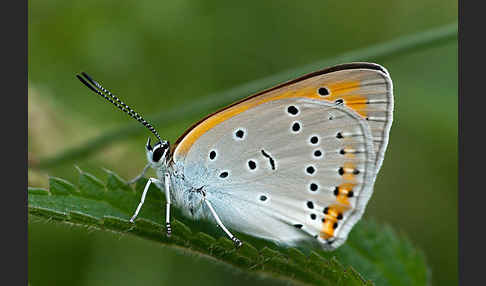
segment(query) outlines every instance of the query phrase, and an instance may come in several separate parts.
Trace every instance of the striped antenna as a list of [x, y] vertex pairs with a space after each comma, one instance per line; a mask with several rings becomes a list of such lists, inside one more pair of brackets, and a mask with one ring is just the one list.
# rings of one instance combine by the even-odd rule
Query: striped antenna
[[101, 86], [99, 83], [94, 80], [88, 75], [82, 71], [82, 76], [76, 75], [77, 78], [85, 85], [93, 91], [107, 100], [126, 113], [130, 116], [138, 121], [147, 128], [158, 138], [159, 142], [166, 142], [162, 140], [158, 133], [151, 124], [147, 122], [144, 118], [123, 102], [109, 91]]

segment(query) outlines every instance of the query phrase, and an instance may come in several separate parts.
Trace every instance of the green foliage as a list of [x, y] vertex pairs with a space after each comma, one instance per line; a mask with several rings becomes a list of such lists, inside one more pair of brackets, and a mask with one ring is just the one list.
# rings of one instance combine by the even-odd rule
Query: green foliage
[[140, 214], [134, 224], [129, 222], [130, 217], [137, 205], [144, 185], [148, 181], [144, 178], [139, 180], [133, 190], [126, 182], [110, 170], [105, 182], [88, 173], [79, 170], [80, 174], [77, 186], [61, 178], [51, 177], [49, 181], [49, 190], [29, 187], [28, 208], [31, 215], [44, 218], [51, 221], [68, 223], [112, 231], [122, 234], [127, 233], [155, 241], [167, 246], [182, 249], [187, 253], [210, 257], [233, 266], [252, 275], [262, 275], [282, 279], [288, 283], [319, 285], [393, 285], [428, 285], [429, 275], [423, 254], [412, 246], [406, 238], [396, 235], [392, 228], [369, 221], [358, 223], [352, 231], [345, 245], [333, 252], [325, 252], [318, 248], [307, 246], [296, 248], [287, 248], [240, 234], [244, 244], [239, 250], [213, 226], [206, 222], [194, 222], [180, 216], [180, 212], [175, 208], [172, 224], [174, 234], [170, 237], [166, 236], [163, 222], [165, 201], [161, 191], [152, 185]]
[[[77, 174], [71, 170], [74, 163], [107, 182], [99, 166], [111, 168], [124, 177], [133, 177], [146, 163], [143, 147], [147, 133], [142, 127], [93, 96], [73, 75], [81, 71], [87, 71], [147, 118], [165, 138], [172, 142], [195, 122], [225, 105], [288, 79], [332, 65], [350, 61], [373, 61], [386, 67], [392, 76], [395, 93], [395, 112], [388, 150], [365, 215], [386, 223], [403, 232], [425, 252], [432, 276], [431, 285], [457, 285], [457, 239], [457, 24], [447, 25], [457, 22], [457, 2], [435, 0], [417, 1], [310, 1], [303, 4], [297, 1], [112, 1], [52, 1], [29, 1], [29, 55], [29, 185], [47, 187], [47, 174], [67, 179], [79, 186]], [[73, 224], [44, 223], [36, 216], [29, 216], [29, 281], [31, 285], [111, 286], [147, 284], [152, 285], [279, 285], [250, 271], [240, 271], [206, 255], [180, 255], [179, 250], [189, 253], [186, 247], [153, 247], [159, 243], [142, 239], [137, 235], [88, 231]], [[380, 263], [368, 262], [373, 256], [366, 254], [361, 257], [353, 250], [369, 223], [365, 221], [356, 226], [346, 244], [336, 252], [319, 254], [327, 258], [334, 256], [344, 265], [352, 265], [362, 276], [378, 284], [391, 284], [397, 271], [387, 275], [381, 274]], [[223, 234], [211, 224], [205, 230], [175, 214], [193, 233], [219, 238]], [[246, 237], [244, 241], [252, 244], [257, 251], [270, 244]], [[372, 252], [389, 268], [393, 268], [384, 253]], [[157, 217], [163, 218], [163, 207], [156, 205]], [[31, 189], [30, 195], [46, 193], [41, 189]], [[404, 248], [403, 253], [414, 256], [417, 252]], [[422, 267], [421, 263], [409, 263], [410, 267]], [[214, 243], [200, 235], [201, 242]], [[299, 249], [306, 257], [311, 253]], [[394, 244], [386, 244], [392, 252]]]
[[[185, 104], [170, 111], [166, 110], [146, 118], [153, 118], [152, 123], [157, 126], [171, 125], [188, 117], [197, 115], [208, 110], [214, 110], [264, 89], [320, 69], [338, 64], [355, 61], [376, 61], [394, 57], [426, 48], [436, 46], [455, 39], [457, 35], [457, 23], [452, 23], [441, 27], [410, 35], [400, 37], [396, 39], [349, 52], [330, 59], [322, 59], [300, 67], [287, 70], [222, 91], [210, 95], [205, 98]], [[120, 128], [109, 131], [80, 145], [56, 154], [51, 157], [41, 159], [39, 164], [32, 167], [40, 169], [47, 169], [54, 166], [71, 162], [89, 155], [118, 140], [127, 138], [142, 134], [146, 132], [139, 124], [131, 121]]]

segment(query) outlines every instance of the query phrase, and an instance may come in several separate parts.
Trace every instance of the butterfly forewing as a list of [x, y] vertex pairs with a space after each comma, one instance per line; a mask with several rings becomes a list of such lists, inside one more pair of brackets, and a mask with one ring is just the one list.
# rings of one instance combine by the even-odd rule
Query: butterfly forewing
[[237, 113], [242, 112], [254, 106], [279, 97], [306, 97], [329, 102], [340, 103], [352, 110], [367, 122], [371, 130], [375, 147], [377, 172], [380, 169], [386, 149], [393, 116], [393, 85], [387, 70], [380, 65], [369, 63], [350, 63], [336, 66], [309, 74], [299, 78], [248, 97], [204, 118], [190, 128], [176, 141], [176, 145], [173, 149], [173, 156], [177, 160], [179, 156], [183, 157], [198, 137], [213, 126]]
[[391, 83], [385, 70], [376, 65], [353, 64], [316, 73], [250, 97], [216, 113], [204, 119], [188, 130], [178, 141], [173, 153], [173, 163], [183, 167], [185, 180], [195, 188], [202, 188], [225, 224], [237, 230], [268, 239], [289, 243], [311, 237], [317, 238], [326, 247], [332, 249], [343, 243], [352, 227], [362, 215], [371, 193], [375, 178], [382, 161], [388, 138], [392, 112]]

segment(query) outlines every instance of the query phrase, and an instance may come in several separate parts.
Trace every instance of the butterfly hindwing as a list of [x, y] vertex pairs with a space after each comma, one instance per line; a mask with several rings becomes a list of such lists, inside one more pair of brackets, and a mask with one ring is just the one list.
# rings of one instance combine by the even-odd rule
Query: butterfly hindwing
[[[291, 243], [296, 240], [316, 235], [319, 239], [333, 241], [345, 238], [348, 224], [352, 225], [360, 217], [370, 195], [375, 173], [374, 164], [375, 160], [371, 135], [365, 121], [342, 106], [306, 98], [290, 98], [265, 103], [221, 123], [201, 136], [186, 156], [184, 173], [187, 180], [193, 180], [192, 185], [202, 187], [224, 222], [238, 230], [269, 239]], [[327, 218], [329, 223], [321, 221]], [[293, 115], [294, 108], [298, 114]], [[338, 240], [334, 245], [339, 246]]]

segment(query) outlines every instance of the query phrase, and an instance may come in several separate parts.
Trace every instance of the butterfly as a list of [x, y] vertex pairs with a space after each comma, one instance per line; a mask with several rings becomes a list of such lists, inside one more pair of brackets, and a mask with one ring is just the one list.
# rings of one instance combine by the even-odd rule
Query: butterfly
[[137, 179], [143, 176], [150, 167], [155, 169], [158, 178], [150, 178], [145, 187], [139, 204], [131, 220], [135, 220], [143, 204], [150, 185], [154, 184], [166, 193], [166, 234], [171, 235], [170, 214], [171, 204], [179, 206], [184, 214], [195, 219], [209, 219], [216, 223], [238, 247], [243, 244], [228, 228], [286, 245], [295, 245], [304, 240], [317, 240], [325, 250], [333, 250], [344, 243], [351, 229], [362, 216], [373, 191], [374, 182], [383, 162], [393, 118], [393, 86], [389, 73], [384, 67], [373, 63], [348, 63], [317, 71], [250, 96], [205, 117], [185, 131], [173, 145], [162, 139], [154, 127], [135, 111], [85, 73], [76, 76], [89, 88], [128, 114], [150, 130], [158, 140], [152, 147], [150, 136], [145, 146], [148, 163]]

